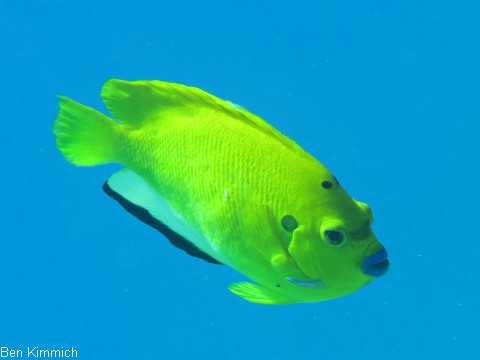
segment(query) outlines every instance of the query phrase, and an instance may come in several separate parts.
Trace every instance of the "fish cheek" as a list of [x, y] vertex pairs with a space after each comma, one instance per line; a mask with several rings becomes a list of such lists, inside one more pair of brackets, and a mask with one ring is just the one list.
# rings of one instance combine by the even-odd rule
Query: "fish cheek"
[[294, 278], [303, 278], [305, 275], [300, 269], [295, 261], [290, 254], [285, 253], [281, 253], [273, 256], [271, 260], [271, 264], [274, 270], [278, 273], [282, 274], [283, 278], [293, 277]]
[[312, 279], [317, 279], [322, 278], [323, 275], [320, 261], [317, 255], [322, 251], [323, 244], [320, 236], [311, 236], [311, 232], [306, 231], [305, 227], [300, 226], [294, 231], [292, 240], [288, 250], [298, 266], [303, 273]]

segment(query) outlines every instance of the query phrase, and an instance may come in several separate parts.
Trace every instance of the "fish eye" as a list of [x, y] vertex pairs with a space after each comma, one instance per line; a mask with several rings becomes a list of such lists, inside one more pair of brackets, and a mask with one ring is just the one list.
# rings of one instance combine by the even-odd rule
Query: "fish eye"
[[344, 247], [348, 241], [348, 237], [346, 232], [337, 224], [329, 223], [325, 223], [327, 224], [322, 225], [321, 231], [322, 238], [325, 243], [330, 246], [335, 247]]
[[328, 230], [324, 232], [325, 239], [326, 238], [327, 239], [330, 245], [337, 246], [342, 243], [344, 236], [342, 231], [334, 230]]
[[286, 231], [293, 232], [298, 226], [298, 224], [295, 218], [291, 215], [286, 215], [282, 217], [281, 222], [281, 223], [283, 227]]

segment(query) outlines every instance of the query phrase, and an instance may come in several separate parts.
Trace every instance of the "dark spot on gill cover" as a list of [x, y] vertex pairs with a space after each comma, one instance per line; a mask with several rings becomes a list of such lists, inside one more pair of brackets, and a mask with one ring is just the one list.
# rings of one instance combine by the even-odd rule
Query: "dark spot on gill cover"
[[281, 223], [283, 227], [286, 231], [293, 232], [298, 226], [298, 224], [295, 218], [291, 215], [290, 215], [286, 214], [288, 215], [283, 216], [281, 220]]

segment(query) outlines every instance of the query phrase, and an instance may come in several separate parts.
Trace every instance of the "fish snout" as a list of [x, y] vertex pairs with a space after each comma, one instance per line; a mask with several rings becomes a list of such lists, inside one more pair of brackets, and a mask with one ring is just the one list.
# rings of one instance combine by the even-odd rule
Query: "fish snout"
[[386, 250], [383, 248], [372, 255], [365, 258], [361, 265], [362, 271], [366, 274], [375, 277], [380, 277], [384, 275], [388, 271], [389, 265], [388, 255]]

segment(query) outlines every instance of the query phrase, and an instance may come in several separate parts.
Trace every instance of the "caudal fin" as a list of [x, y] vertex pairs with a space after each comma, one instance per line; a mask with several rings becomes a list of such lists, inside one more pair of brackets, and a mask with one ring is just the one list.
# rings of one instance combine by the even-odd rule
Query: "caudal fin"
[[81, 166], [92, 166], [116, 161], [114, 145], [118, 136], [117, 128], [121, 125], [116, 122], [105, 115], [91, 108], [78, 103], [73, 100], [59, 95], [59, 113], [53, 126], [53, 131], [58, 148], [67, 160], [76, 165]]

